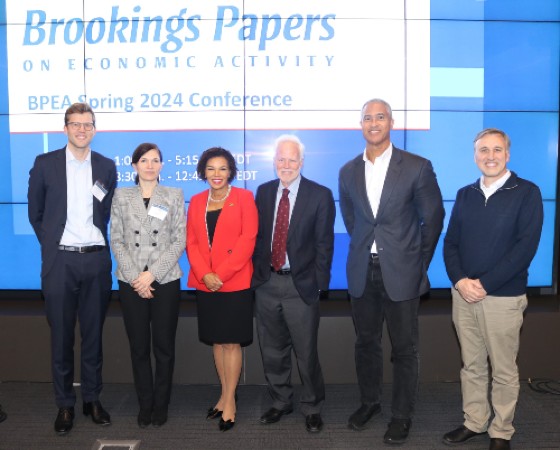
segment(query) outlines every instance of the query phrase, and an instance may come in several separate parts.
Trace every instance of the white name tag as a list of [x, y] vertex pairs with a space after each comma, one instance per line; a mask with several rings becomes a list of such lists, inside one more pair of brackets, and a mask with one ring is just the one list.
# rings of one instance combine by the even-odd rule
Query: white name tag
[[148, 215], [156, 218], [163, 221], [165, 218], [168, 212], [168, 208], [166, 206], [162, 205], [152, 205], [149, 210]]
[[108, 191], [98, 179], [93, 186], [92, 189], [92, 193], [95, 197], [97, 199], [101, 202], [104, 198], [108, 192]]

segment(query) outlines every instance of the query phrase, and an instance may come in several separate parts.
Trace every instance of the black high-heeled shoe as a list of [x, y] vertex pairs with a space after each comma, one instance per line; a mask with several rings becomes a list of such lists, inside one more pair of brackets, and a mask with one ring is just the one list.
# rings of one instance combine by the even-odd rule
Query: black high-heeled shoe
[[218, 418], [221, 418], [222, 416], [223, 411], [221, 411], [216, 408], [209, 408], [207, 412], [206, 420], [210, 420]]
[[219, 424], [219, 430], [223, 432], [230, 430], [235, 426], [235, 421], [233, 421], [230, 419], [229, 419], [226, 421], [223, 420], [223, 418], [221, 418]]

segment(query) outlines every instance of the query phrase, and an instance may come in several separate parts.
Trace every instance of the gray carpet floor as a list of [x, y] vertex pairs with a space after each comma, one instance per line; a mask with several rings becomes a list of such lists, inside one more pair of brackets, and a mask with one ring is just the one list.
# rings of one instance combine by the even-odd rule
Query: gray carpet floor
[[[101, 400], [104, 406], [111, 414], [113, 424], [108, 427], [101, 427], [94, 424], [78, 410], [72, 431], [67, 436], [57, 436], [52, 429], [56, 413], [51, 384], [8, 382], [0, 384], [0, 401], [9, 418], [0, 425], [0, 450], [69, 449], [76, 450], [100, 448], [107, 450], [121, 450], [127, 448], [124, 441], [139, 441], [138, 450], [202, 449], [370, 449], [391, 448], [381, 442], [390, 416], [390, 385], [385, 386], [383, 397], [383, 414], [370, 422], [366, 430], [359, 432], [349, 430], [346, 425], [348, 417], [359, 405], [358, 391], [356, 385], [329, 385], [323, 415], [325, 425], [323, 431], [317, 434], [306, 433], [303, 416], [297, 411], [273, 425], [261, 425], [257, 419], [269, 406], [269, 397], [265, 386], [245, 385], [238, 387], [238, 409], [235, 428], [225, 433], [218, 432], [218, 421], [205, 421], [205, 412], [217, 399], [219, 387], [208, 385], [174, 385], [169, 421], [161, 428], [139, 429], [136, 423], [137, 404], [133, 386], [129, 384], [105, 385]], [[410, 449], [441, 449], [450, 448], [441, 443], [442, 435], [462, 423], [460, 388], [459, 383], [427, 383], [420, 386], [416, 413], [409, 439], [404, 447]], [[512, 442], [513, 449], [560, 449], [560, 396], [535, 392], [523, 383], [515, 421], [517, 431]], [[459, 447], [464, 450], [487, 449], [489, 444], [488, 437], [482, 437], [475, 441]]]

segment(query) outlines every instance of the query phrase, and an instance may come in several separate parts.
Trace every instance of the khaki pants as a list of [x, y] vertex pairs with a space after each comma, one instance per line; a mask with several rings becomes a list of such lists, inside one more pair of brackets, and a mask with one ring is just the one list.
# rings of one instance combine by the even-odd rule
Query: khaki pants
[[[456, 290], [452, 288], [453, 310], [453, 320], [460, 344], [463, 364], [461, 371], [461, 377], [464, 417], [464, 425], [471, 430], [477, 432], [488, 431], [490, 437], [510, 440], [514, 432], [513, 421], [519, 390], [519, 375], [516, 361], [519, 348], [520, 330], [523, 320], [523, 313], [527, 305], [526, 295], [511, 297], [502, 297], [488, 296], [480, 302], [471, 304], [467, 303]], [[490, 368], [491, 365], [492, 386], [489, 400], [488, 395]], [[490, 424], [491, 408], [492, 406], [494, 416]]]

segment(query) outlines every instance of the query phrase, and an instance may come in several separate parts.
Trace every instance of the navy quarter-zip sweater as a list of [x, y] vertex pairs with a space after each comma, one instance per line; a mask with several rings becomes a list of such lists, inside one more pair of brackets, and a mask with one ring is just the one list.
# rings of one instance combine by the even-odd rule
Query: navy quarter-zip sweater
[[543, 205], [540, 189], [533, 183], [519, 177], [512, 171], [511, 176], [502, 187], [487, 199], [480, 188], [480, 180], [459, 190], [444, 240], [444, 259], [447, 272], [453, 286], [462, 278], [479, 279], [488, 295], [497, 296], [515, 296], [525, 294], [528, 276], [528, 268], [538, 248], [543, 222]]

